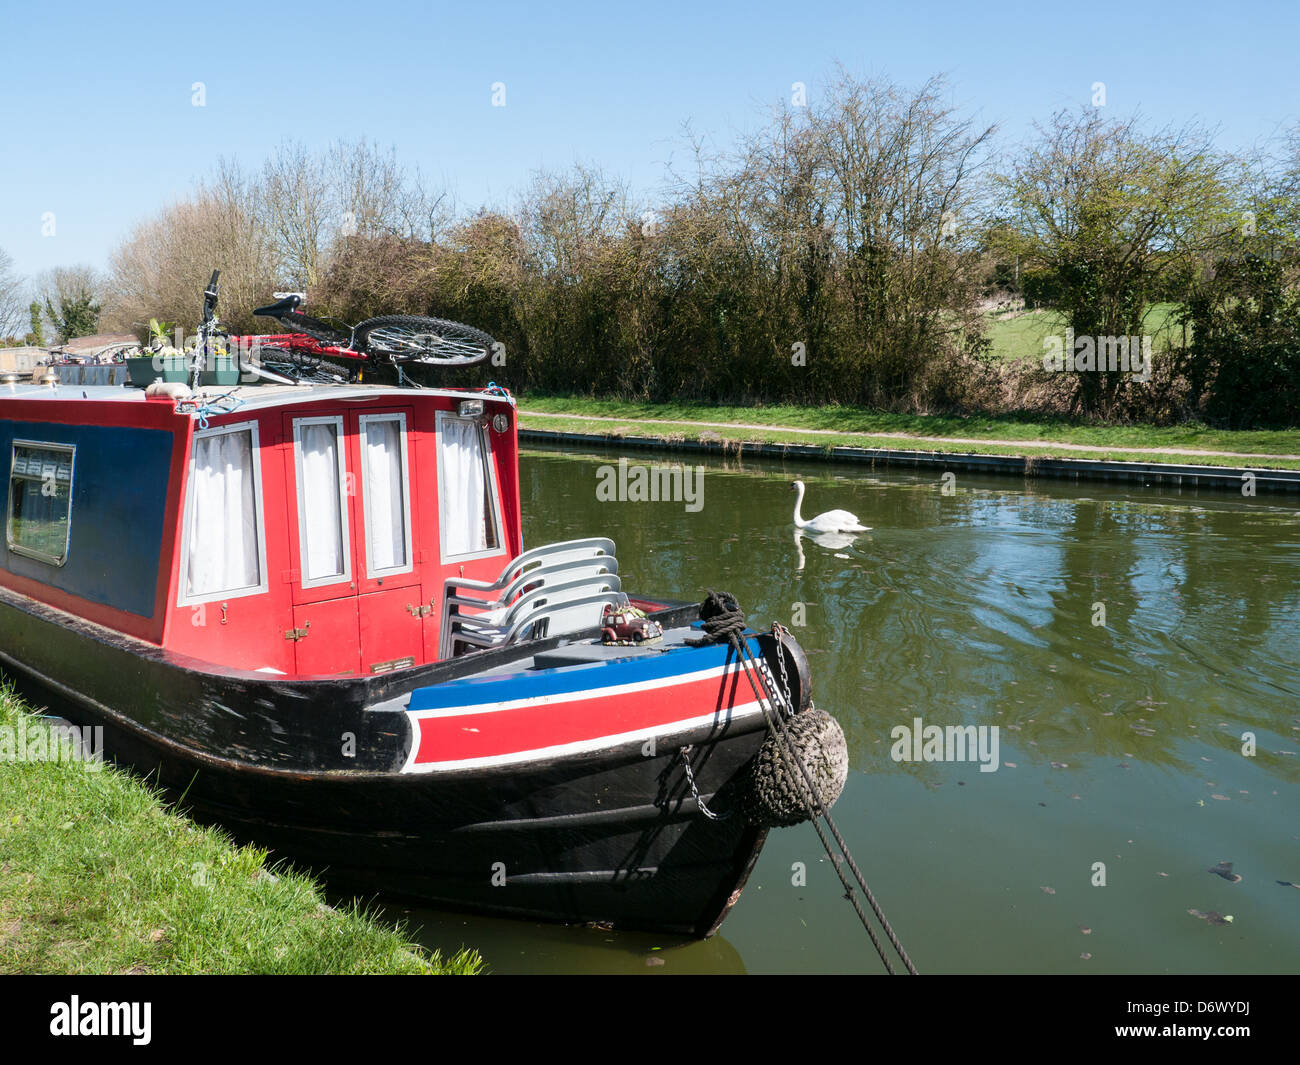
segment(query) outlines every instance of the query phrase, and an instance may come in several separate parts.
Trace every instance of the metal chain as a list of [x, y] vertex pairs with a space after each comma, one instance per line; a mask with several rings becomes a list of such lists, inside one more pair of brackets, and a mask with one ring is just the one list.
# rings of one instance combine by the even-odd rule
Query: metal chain
[[[749, 647], [744, 618], [734, 596], [710, 591], [700, 611], [707, 635], [703, 640], [687, 642], [695, 646], [713, 642], [727, 642], [736, 653], [740, 670], [747, 679], [788, 777], [796, 783], [801, 775], [808, 789], [804, 804], [808, 817], [845, 891], [845, 895], [861, 922], [888, 973], [892, 975], [895, 969], [859, 901], [859, 890], [909, 973], [916, 974], [917, 969], [903, 947], [866, 882], [822, 798], [821, 792], [802, 757], [788, 735], [787, 718], [793, 719], [797, 711], [792, 700], [782, 638], [788, 632], [778, 623], [773, 622], [772, 631], [778, 650], [778, 663], [782, 679], [780, 692], [765, 659], [754, 655]], [[679, 750], [693, 795], [706, 817], [716, 820], [722, 819], [706, 809], [698, 793], [687, 753], [693, 748], [684, 747]], [[821, 824], [823, 818], [841, 853], [836, 854]], [[845, 863], [852, 872], [857, 891], [842, 867]]]
[[689, 755], [694, 750], [693, 745], [680, 748], [679, 753], [684, 769], [685, 774], [692, 796], [695, 800], [698, 808], [708, 819], [716, 821], [725, 821], [734, 815], [736, 811], [734, 807], [722, 815], [709, 809], [698, 789], [695, 779]]
[[785, 661], [785, 646], [782, 638], [789, 633], [779, 622], [773, 622], [772, 633], [776, 640], [778, 661], [781, 677], [781, 687], [788, 712], [793, 715], [796, 711], [791, 696]]

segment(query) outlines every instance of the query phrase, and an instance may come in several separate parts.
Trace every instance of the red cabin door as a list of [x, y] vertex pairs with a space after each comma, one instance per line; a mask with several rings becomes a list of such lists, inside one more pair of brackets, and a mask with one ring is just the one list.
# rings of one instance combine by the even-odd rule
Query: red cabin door
[[285, 415], [286, 460], [290, 485], [289, 519], [292, 568], [287, 576], [292, 588], [296, 668], [299, 675], [384, 672], [424, 662], [426, 658], [426, 630], [436, 631], [436, 621], [420, 584], [428, 550], [423, 542], [418, 508], [424, 504], [417, 489], [422, 453], [412, 429], [413, 410], [407, 406], [331, 415]]
[[358, 533], [353, 550], [354, 571], [357, 575], [360, 659], [362, 672], [385, 672], [424, 662], [424, 629], [431, 612], [421, 593], [421, 569], [427, 554], [414, 508], [420, 503], [413, 495], [422, 458], [413, 429], [413, 411], [408, 406], [348, 414], [353, 467], [357, 472], [353, 504]]
[[301, 675], [356, 673], [360, 668], [357, 576], [353, 548], [357, 536], [353, 486], [355, 482], [348, 455], [348, 428], [342, 415], [307, 416], [287, 414], [284, 419], [286, 479], [292, 489], [287, 495], [290, 552], [293, 565], [287, 576], [293, 605], [293, 629], [288, 637], [295, 643], [295, 669]]

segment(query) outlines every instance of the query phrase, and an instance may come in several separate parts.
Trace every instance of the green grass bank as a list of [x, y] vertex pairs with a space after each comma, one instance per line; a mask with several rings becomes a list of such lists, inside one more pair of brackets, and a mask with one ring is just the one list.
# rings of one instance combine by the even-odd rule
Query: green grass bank
[[563, 396], [521, 395], [517, 397], [522, 427], [617, 436], [659, 436], [668, 441], [692, 439], [910, 449], [951, 453], [1073, 458], [1300, 470], [1300, 430], [1229, 431], [1199, 426], [1102, 425], [1014, 416], [897, 414], [850, 407], [811, 408], [792, 406], [734, 407], [681, 402], [648, 403]]
[[196, 825], [174, 813], [142, 782], [116, 767], [67, 759], [24, 760], [50, 728], [5, 686], [0, 688], [0, 973], [95, 974], [475, 974], [484, 968], [480, 956], [466, 949], [450, 959], [430, 953], [358, 908], [330, 908], [315, 881], [297, 873], [268, 867], [266, 851], [233, 845], [221, 831]]

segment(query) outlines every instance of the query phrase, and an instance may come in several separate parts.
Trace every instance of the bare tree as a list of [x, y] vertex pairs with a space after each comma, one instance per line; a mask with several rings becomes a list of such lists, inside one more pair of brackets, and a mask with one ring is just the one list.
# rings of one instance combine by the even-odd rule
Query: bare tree
[[329, 217], [334, 204], [330, 179], [323, 159], [308, 152], [300, 143], [284, 143], [263, 166], [260, 184], [263, 221], [275, 243], [279, 268], [284, 279], [293, 285], [308, 289], [318, 284], [328, 241], [343, 223], [342, 219]]
[[431, 240], [437, 225], [447, 220], [439, 212], [444, 198], [429, 195], [418, 176], [410, 176], [399, 162], [393, 149], [384, 152], [364, 139], [357, 142], [339, 142], [332, 146], [323, 162], [333, 196], [333, 232], [345, 240], [353, 235], [368, 238], [384, 235]]
[[537, 172], [519, 208], [521, 231], [531, 254], [534, 268], [571, 281], [598, 255], [618, 242], [625, 235], [630, 211], [628, 192], [625, 183], [609, 177], [597, 167], [577, 163], [569, 172]]
[[24, 327], [27, 323], [28, 309], [23, 279], [15, 272], [13, 258], [0, 247], [0, 342], [5, 338], [21, 336], [26, 332]]
[[[744, 394], [760, 394], [773, 386], [803, 398], [921, 406], [941, 401], [982, 334], [977, 305], [977, 259], [969, 253], [980, 225], [978, 188], [994, 128], [978, 125], [947, 103], [944, 82], [934, 78], [913, 92], [882, 81], [859, 81], [841, 69], [812, 107], [780, 108], [768, 128], [745, 139], [733, 157], [709, 160], [695, 143], [696, 176], [678, 185], [665, 236], [665, 280], [677, 290], [672, 306], [684, 331], [678, 346], [698, 351], [723, 343], [706, 361], [729, 364], [722, 374]], [[792, 368], [791, 346], [816, 352], [803, 369]], [[689, 367], [682, 365], [672, 375], [683, 381]]]
[[956, 355], [964, 339], [978, 332], [979, 325], [972, 313], [975, 299], [972, 257], [966, 255], [981, 224], [977, 212], [977, 181], [996, 127], [978, 124], [948, 103], [945, 80], [934, 77], [912, 92], [880, 81], [858, 82], [842, 70], [825, 95], [825, 103], [811, 109], [811, 130], [823, 163], [828, 222], [844, 265], [844, 278], [855, 321], [874, 360], [869, 370], [882, 394], [907, 399], [930, 361]]
[[222, 270], [220, 316], [226, 324], [241, 331], [254, 331], [259, 322], [250, 311], [265, 301], [280, 282], [275, 243], [258, 218], [263, 206], [259, 188], [234, 163], [222, 162], [214, 179], [200, 186], [192, 195], [137, 227], [113, 255], [105, 318], [114, 328], [142, 332], [150, 318], [170, 321], [190, 330], [199, 321], [203, 291], [213, 268]]

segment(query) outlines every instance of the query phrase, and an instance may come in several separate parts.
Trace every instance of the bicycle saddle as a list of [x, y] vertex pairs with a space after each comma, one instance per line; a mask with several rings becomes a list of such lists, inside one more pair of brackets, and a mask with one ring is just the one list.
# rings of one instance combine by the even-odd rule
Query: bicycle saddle
[[291, 294], [275, 303], [255, 310], [253, 315], [276, 318], [296, 311], [303, 298], [297, 294]]

